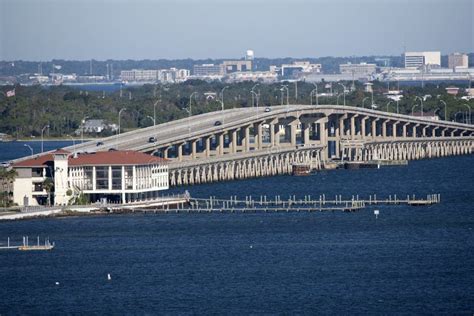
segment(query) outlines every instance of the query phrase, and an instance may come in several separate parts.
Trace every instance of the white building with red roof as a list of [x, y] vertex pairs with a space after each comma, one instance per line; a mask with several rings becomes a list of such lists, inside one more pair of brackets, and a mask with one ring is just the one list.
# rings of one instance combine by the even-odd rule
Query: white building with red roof
[[21, 206], [42, 205], [48, 204], [49, 199], [53, 205], [66, 205], [72, 203], [78, 196], [83, 195], [91, 202], [102, 201], [105, 197], [109, 202], [124, 203], [155, 198], [161, 190], [169, 189], [168, 167], [166, 159], [161, 158], [134, 151], [112, 151], [74, 154], [61, 149], [56, 151], [24, 160], [12, 165], [18, 174], [13, 185], [13, 196], [14, 202]]

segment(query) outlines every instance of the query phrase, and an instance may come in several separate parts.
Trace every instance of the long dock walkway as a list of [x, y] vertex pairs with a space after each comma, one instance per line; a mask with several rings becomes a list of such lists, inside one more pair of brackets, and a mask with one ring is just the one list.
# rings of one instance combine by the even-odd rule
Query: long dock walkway
[[431, 194], [423, 198], [417, 198], [413, 195], [402, 199], [395, 195], [389, 195], [388, 197], [380, 199], [375, 195], [371, 195], [367, 198], [361, 198], [358, 196], [353, 196], [349, 199], [343, 199], [341, 195], [333, 197], [335, 199], [327, 199], [325, 195], [321, 195], [316, 199], [308, 195], [301, 199], [297, 199], [294, 195], [282, 200], [281, 195], [270, 199], [266, 196], [260, 196], [257, 198], [250, 196], [240, 199], [235, 196], [230, 197], [230, 199], [220, 199], [213, 197], [205, 198], [191, 198], [188, 204], [173, 209], [167, 208], [137, 208], [132, 212], [153, 213], [161, 212], [168, 213], [209, 213], [213, 212], [226, 213], [272, 212], [298, 212], [335, 211], [352, 212], [360, 210], [372, 205], [399, 205], [403, 204], [413, 206], [427, 206], [440, 203], [441, 199], [440, 194]]

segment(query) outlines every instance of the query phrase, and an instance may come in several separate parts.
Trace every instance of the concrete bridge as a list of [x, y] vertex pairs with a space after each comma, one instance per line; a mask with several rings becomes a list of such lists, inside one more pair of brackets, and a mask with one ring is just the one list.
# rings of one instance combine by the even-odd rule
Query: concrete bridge
[[289, 105], [267, 108], [240, 108], [202, 114], [102, 139], [101, 144], [90, 142], [65, 148], [71, 151], [99, 151], [112, 149], [140, 151], [170, 159], [170, 185], [193, 184], [289, 173], [293, 164], [297, 163], [311, 165], [313, 169], [322, 169], [331, 158], [353, 161], [365, 161], [377, 159], [390, 160], [410, 160], [472, 153], [474, 149], [474, 125], [435, 120], [356, 107], [329, 105], [310, 106], [306, 105]]

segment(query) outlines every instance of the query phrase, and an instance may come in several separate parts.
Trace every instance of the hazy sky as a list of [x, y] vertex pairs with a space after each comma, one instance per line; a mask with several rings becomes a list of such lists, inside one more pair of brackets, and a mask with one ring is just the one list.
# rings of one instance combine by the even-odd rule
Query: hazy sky
[[279, 0], [57, 0], [0, 0], [0, 60], [50, 60], [54, 58], [63, 59], [122, 59], [235, 58], [243, 56], [247, 49], [254, 49], [256, 57], [305, 57], [371, 55], [400, 55], [405, 45], [407, 50], [441, 50], [443, 54], [455, 51], [474, 52], [474, 33], [473, 28], [474, 0]]

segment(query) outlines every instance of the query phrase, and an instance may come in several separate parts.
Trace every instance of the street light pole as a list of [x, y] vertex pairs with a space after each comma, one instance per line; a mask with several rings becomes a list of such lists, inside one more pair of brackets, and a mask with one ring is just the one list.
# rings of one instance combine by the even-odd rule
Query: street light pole
[[345, 97], [346, 93], [346, 88], [344, 84], [338, 82], [338, 84], [342, 86], [343, 88], [343, 98], [344, 106], [346, 106], [346, 101]]
[[[191, 125], [192, 107], [192, 99], [195, 94], [197, 94], [196, 90], [195, 92], [191, 93], [189, 100], [189, 111], [188, 109], [184, 109], [188, 112], [188, 133], [190, 136], [191, 130]], [[222, 104], [222, 101], [221, 102]]]
[[316, 91], [316, 95], [315, 93], [316, 99], [316, 103], [317, 107], [319, 105], [318, 98], [318, 88], [316, 83], [313, 83], [313, 84], [315, 87], [314, 91], [315, 89]]
[[414, 108], [418, 105], [415, 103], [412, 108], [411, 115], [412, 116], [414, 116]]
[[155, 123], [155, 119], [152, 117], [148, 115], [146, 117], [151, 119], [153, 121], [154, 127], [156, 124]]
[[33, 148], [29, 145], [28, 144], [24, 144], [24, 146], [29, 148], [31, 152], [31, 156], [35, 155], [34, 154]]
[[43, 127], [41, 131], [41, 153], [43, 153], [44, 149], [43, 142], [44, 144], [44, 140], [43, 133], [44, 135], [44, 130], [50, 127], [51, 126], [47, 125]]
[[386, 111], [389, 112], [389, 105], [394, 102], [392, 99], [391, 101], [387, 102], [386, 107]]
[[446, 122], [447, 118], [447, 105], [445, 101], [444, 100], [440, 100], [440, 102], [444, 104], [444, 119]]
[[81, 134], [81, 144], [84, 143], [84, 137], [83, 137], [84, 135], [85, 121], [88, 117], [89, 116], [85, 116], [82, 121]]
[[156, 124], [156, 107], [157, 103], [161, 100], [157, 100], [154, 104], [154, 108], [153, 117], [154, 127]]
[[251, 91], [252, 103], [252, 107], [254, 107], [254, 102], [255, 104], [254, 99], [254, 89], [259, 85], [258, 83], [256, 84], [252, 87], [250, 93]]
[[466, 105], [468, 107], [469, 111], [469, 120], [465, 120], [467, 121], [467, 124], [471, 124], [471, 109], [470, 105], [466, 104], [463, 105]]
[[364, 107], [365, 100], [369, 99], [371, 97], [365, 97], [362, 101], [362, 108], [365, 108], [365, 105]]
[[421, 117], [425, 116], [423, 114], [423, 102], [422, 97], [421, 99], [418, 95], [417, 97], [416, 95], [415, 100], [419, 99], [421, 104]]
[[75, 154], [76, 150], [76, 148], [75, 139], [70, 135], [68, 135], [71, 139], [73, 142], [73, 154]]
[[463, 115], [463, 112], [459, 111], [455, 113], [455, 120], [453, 121], [457, 122], [457, 115], [459, 114]]
[[221, 91], [220, 93], [220, 97], [221, 101], [222, 111], [224, 111], [224, 90], [227, 88], [229, 88], [229, 86], [225, 86]]
[[116, 136], [117, 134], [116, 138], [117, 144], [117, 150], [119, 146], [119, 136], [121, 132], [121, 113], [127, 109], [125, 108], [123, 108], [119, 111], [118, 116], [118, 130]]

